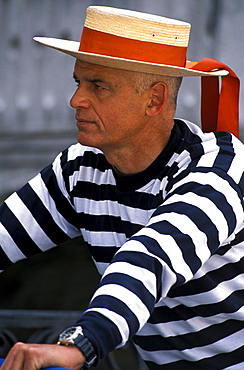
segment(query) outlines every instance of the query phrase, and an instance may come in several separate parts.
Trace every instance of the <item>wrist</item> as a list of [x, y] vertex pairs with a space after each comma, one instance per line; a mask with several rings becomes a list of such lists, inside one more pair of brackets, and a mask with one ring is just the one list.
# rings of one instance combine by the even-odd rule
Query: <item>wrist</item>
[[82, 369], [88, 369], [93, 365], [97, 358], [95, 351], [92, 344], [89, 340], [84, 334], [81, 326], [74, 326], [67, 329], [63, 332], [60, 334], [58, 344], [60, 345], [71, 346], [75, 346], [81, 351], [85, 358], [85, 363]]

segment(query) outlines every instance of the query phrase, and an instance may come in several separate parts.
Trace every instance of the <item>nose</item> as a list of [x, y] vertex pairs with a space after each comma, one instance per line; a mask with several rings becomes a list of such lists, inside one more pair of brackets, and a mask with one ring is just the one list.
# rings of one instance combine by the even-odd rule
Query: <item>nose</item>
[[90, 102], [88, 98], [87, 98], [85, 94], [84, 89], [81, 88], [81, 86], [79, 86], [73, 95], [70, 100], [70, 104], [72, 108], [76, 109], [83, 108], [89, 108], [90, 106]]

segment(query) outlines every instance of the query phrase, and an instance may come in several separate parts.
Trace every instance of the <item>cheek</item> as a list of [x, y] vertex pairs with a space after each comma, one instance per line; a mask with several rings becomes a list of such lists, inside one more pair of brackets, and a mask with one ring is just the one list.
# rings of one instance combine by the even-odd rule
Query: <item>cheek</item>
[[126, 132], [131, 133], [136, 129], [138, 129], [144, 121], [145, 116], [143, 106], [141, 101], [139, 101], [139, 96], [131, 96], [131, 94], [127, 94], [118, 98], [117, 100], [112, 99], [100, 105], [99, 114], [100, 118], [107, 133], [119, 135]]
[[100, 112], [100, 118], [102, 121], [107, 130], [109, 130], [108, 129], [112, 131], [117, 130], [121, 127], [122, 128], [126, 120], [126, 114], [127, 110], [125, 106], [121, 106], [115, 102], [111, 101], [112, 102], [106, 103], [101, 107]]

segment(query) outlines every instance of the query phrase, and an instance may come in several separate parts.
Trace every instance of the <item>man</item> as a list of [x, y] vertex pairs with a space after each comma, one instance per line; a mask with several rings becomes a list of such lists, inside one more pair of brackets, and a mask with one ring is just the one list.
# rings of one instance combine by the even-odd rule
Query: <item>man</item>
[[237, 101], [239, 84], [234, 72], [214, 60], [204, 60], [198, 63], [185, 62], [190, 26], [186, 23], [124, 10], [102, 7], [89, 7], [80, 44], [61, 40], [37, 38], [38, 41], [76, 57], [74, 76], [78, 86], [70, 104], [76, 111], [79, 143], [62, 152], [52, 164], [5, 202], [1, 209], [1, 270], [17, 260], [54, 246], [81, 233], [90, 246], [92, 256], [103, 278], [88, 308], [74, 326], [60, 335], [59, 344], [47, 345], [17, 343], [13, 348], [2, 366], [3, 370], [35, 370], [50, 366], [60, 366], [77, 369], [95, 366], [108, 352], [132, 339], [149, 369], [240, 369], [244, 367], [243, 326], [243, 198], [244, 186], [243, 145], [231, 134], [221, 131], [204, 134], [200, 128], [189, 122], [174, 119], [177, 95], [182, 76], [205, 76], [203, 93], [212, 100], [217, 91], [216, 76], [223, 76], [223, 86], [218, 106], [219, 114], [212, 108], [203, 113], [204, 118], [212, 119], [212, 128], [227, 129], [237, 133]]

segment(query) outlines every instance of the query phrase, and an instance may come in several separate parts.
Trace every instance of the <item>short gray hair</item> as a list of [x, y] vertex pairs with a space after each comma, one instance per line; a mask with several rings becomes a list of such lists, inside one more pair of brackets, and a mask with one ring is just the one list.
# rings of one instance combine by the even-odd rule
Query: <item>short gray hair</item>
[[169, 91], [169, 98], [172, 105], [176, 108], [178, 93], [180, 87], [182, 82], [182, 77], [178, 77], [168, 76], [153, 74], [138, 72], [136, 72], [128, 71], [131, 84], [137, 93], [140, 95], [148, 88], [159, 82], [163, 82], [167, 84]]

